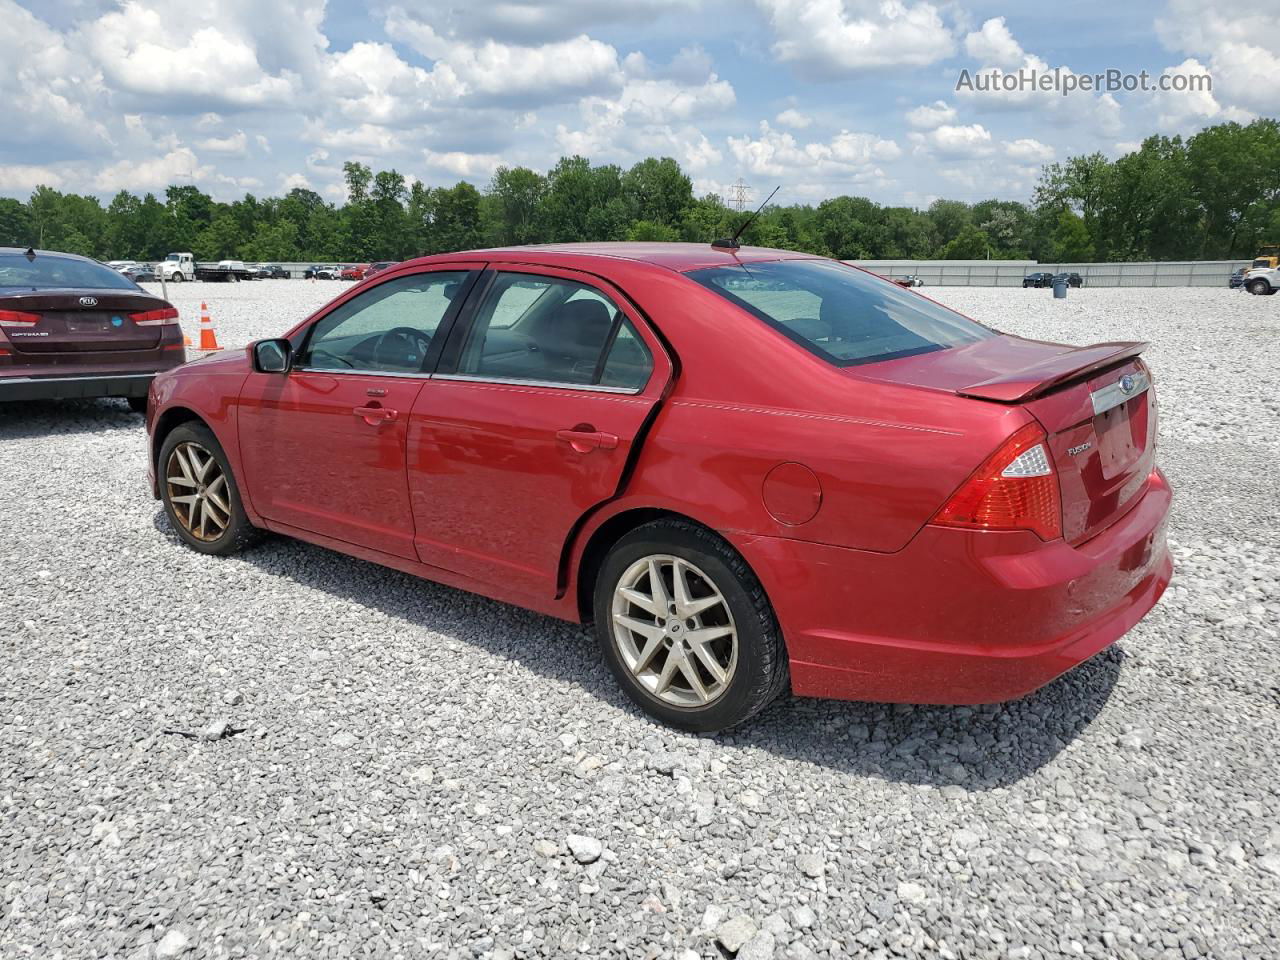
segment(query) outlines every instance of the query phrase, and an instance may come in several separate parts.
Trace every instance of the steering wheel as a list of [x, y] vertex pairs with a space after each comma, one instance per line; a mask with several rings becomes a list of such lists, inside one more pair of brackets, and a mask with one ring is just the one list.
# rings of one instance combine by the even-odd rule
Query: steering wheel
[[430, 345], [431, 336], [423, 331], [405, 326], [390, 329], [379, 335], [373, 346], [373, 357], [376, 363], [401, 366], [406, 360], [404, 350], [405, 346], [417, 351], [416, 355], [409, 355], [409, 361], [417, 359], [419, 367]]

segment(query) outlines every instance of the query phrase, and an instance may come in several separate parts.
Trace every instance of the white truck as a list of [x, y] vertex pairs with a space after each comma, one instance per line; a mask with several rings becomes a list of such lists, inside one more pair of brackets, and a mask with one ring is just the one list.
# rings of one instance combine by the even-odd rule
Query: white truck
[[1246, 271], [1241, 285], [1251, 294], [1256, 295], [1273, 295], [1280, 289], [1280, 267], [1259, 267]]
[[193, 254], [189, 252], [177, 252], [168, 254], [164, 261], [158, 264], [156, 268], [158, 276], [168, 282], [187, 282], [195, 279], [195, 262]]

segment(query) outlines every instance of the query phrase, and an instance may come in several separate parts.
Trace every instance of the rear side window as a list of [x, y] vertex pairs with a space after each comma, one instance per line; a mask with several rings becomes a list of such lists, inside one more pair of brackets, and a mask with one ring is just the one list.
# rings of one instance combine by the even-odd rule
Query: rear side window
[[0, 288], [40, 290], [49, 289], [114, 289], [134, 291], [138, 289], [134, 283], [115, 270], [100, 263], [61, 256], [42, 254], [29, 261], [23, 253], [0, 253]]
[[653, 360], [642, 339], [617, 305], [601, 291], [576, 281], [518, 273], [498, 273], [480, 304], [462, 352], [457, 373], [478, 378], [639, 390], [648, 381]]
[[835, 262], [818, 260], [788, 260], [701, 269], [689, 272], [687, 276], [736, 305], [743, 308], [815, 354], [840, 367], [880, 361], [964, 345], [996, 335], [971, 320], [887, 281]]

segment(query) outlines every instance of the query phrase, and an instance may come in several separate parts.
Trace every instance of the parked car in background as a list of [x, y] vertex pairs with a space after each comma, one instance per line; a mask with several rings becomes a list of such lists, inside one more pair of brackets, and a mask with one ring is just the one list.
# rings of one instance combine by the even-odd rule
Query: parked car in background
[[139, 288], [130, 278], [97, 261], [70, 254], [0, 246], [0, 400], [36, 400], [122, 396], [136, 412], [145, 409], [147, 390], [155, 374], [183, 363], [186, 358], [178, 312], [171, 304]]
[[1049, 272], [1037, 272], [1024, 276], [1021, 287], [1026, 288], [1032, 287], [1039, 288], [1052, 286], [1053, 274]]
[[369, 265], [355, 264], [357, 265], [348, 265], [343, 267], [340, 274], [340, 279], [358, 281], [364, 279]]
[[264, 528], [571, 621], [592, 622], [604, 656], [627, 695], [656, 718], [691, 731], [717, 731], [750, 717], [781, 693], [893, 702], [982, 703], [1019, 697], [1106, 648], [1154, 606], [1172, 576], [1164, 532], [1171, 491], [1156, 463], [1156, 403], [1139, 342], [1065, 346], [1002, 334], [855, 267], [801, 253], [692, 244], [595, 243], [474, 251], [409, 260], [352, 287], [282, 336], [163, 374], [154, 382], [148, 422], [152, 487], [178, 537], [200, 553], [230, 555]]
[[152, 282], [157, 280], [157, 274], [154, 266], [147, 264], [134, 264], [119, 271], [125, 276], [136, 283], [141, 282]]
[[336, 280], [340, 278], [341, 272], [341, 268], [335, 265], [315, 266], [313, 275], [316, 279], [331, 280]]
[[1053, 280], [1065, 279], [1070, 287], [1074, 287], [1078, 288], [1084, 286], [1084, 281], [1080, 274], [1073, 272], [1062, 272], [1054, 275]]
[[290, 272], [280, 264], [263, 264], [259, 266], [258, 274], [260, 279], [290, 279]]
[[900, 286], [907, 288], [920, 287], [924, 285], [923, 280], [917, 275], [912, 274], [901, 277], [890, 278]]
[[382, 271], [392, 266], [396, 265], [397, 261], [379, 261], [369, 265], [365, 272], [366, 278]]
[[107, 266], [119, 272], [123, 272], [128, 268], [136, 265], [137, 262], [132, 260], [115, 260], [106, 262]]
[[1243, 287], [1244, 283], [1245, 275], [1250, 268], [1244, 267], [1240, 267], [1231, 273], [1228, 280], [1228, 286], [1232, 289], [1237, 289]]
[[316, 265], [311, 265], [304, 269], [303, 274], [303, 279], [315, 279], [320, 267]]

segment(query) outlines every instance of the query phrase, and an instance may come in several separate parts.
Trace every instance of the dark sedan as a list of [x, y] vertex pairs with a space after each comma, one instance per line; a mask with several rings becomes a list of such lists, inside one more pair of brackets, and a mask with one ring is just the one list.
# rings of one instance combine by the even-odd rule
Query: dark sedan
[[92, 259], [68, 254], [0, 246], [0, 400], [25, 400], [105, 397], [124, 397], [137, 412], [145, 409], [147, 391], [156, 373], [182, 364], [187, 358], [177, 310], [169, 303], [145, 291], [126, 276]]
[[1053, 280], [1065, 280], [1069, 286], [1078, 288], [1084, 286], [1084, 281], [1080, 274], [1073, 272], [1069, 273], [1064, 272], [1054, 275]]
[[157, 280], [157, 275], [154, 267], [147, 264], [135, 264], [118, 271], [124, 276], [136, 283], [141, 282], [153, 282]]
[[1052, 286], [1053, 274], [1049, 272], [1038, 272], [1023, 276], [1022, 287], [1027, 288], [1032, 287], [1039, 288]]

